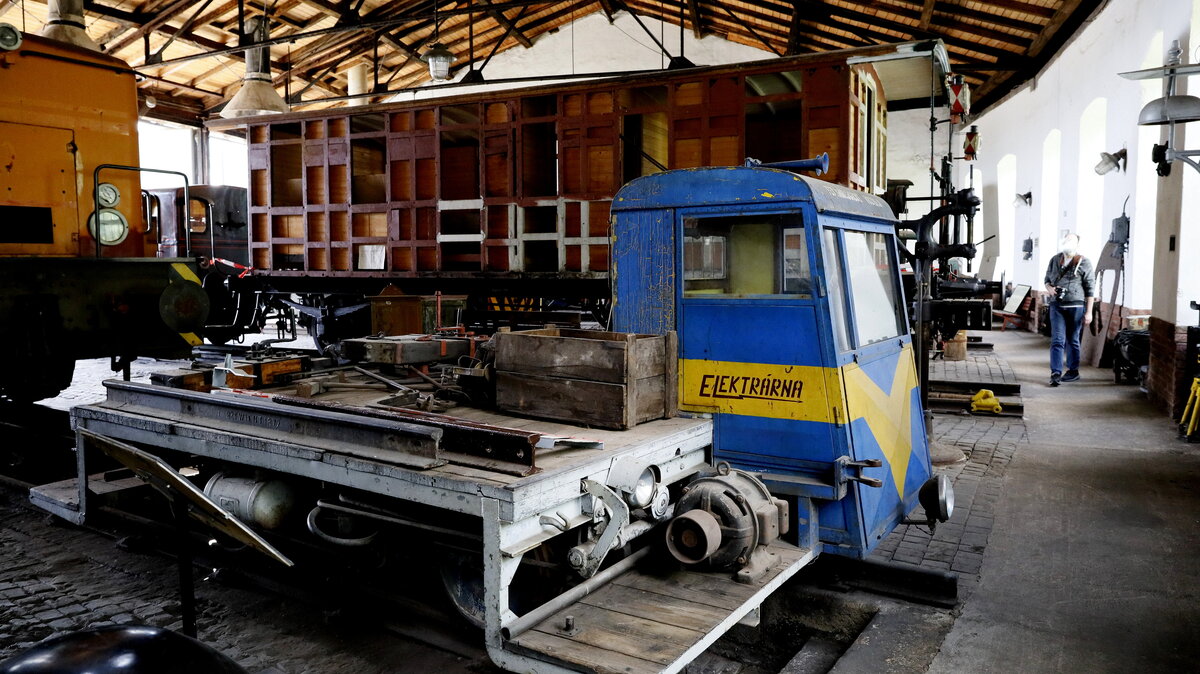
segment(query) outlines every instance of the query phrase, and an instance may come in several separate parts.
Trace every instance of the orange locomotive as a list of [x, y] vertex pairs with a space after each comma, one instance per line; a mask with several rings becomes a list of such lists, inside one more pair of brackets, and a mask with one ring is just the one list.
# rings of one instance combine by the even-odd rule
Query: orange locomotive
[[137, 104], [134, 74], [124, 62], [106, 55], [50, 39], [17, 33], [11, 26], [0, 25], [7, 35], [0, 50], [0, 224], [0, 354], [0, 393], [12, 400], [32, 401], [55, 394], [71, 382], [75, 359], [111, 356], [115, 369], [136, 355], [181, 356], [201, 340], [198, 333], [206, 320], [208, 301], [199, 285], [195, 258], [156, 258], [160, 232], [147, 227], [138, 173]]

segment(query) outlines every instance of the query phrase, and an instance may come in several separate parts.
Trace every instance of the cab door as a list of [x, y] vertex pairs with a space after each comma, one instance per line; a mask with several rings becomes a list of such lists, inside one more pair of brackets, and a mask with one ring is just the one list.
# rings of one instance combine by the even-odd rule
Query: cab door
[[59, 256], [77, 254], [79, 245], [74, 137], [73, 130], [5, 122], [0, 122], [0, 206], [0, 256], [50, 255]]
[[853, 546], [845, 553], [863, 557], [915, 506], [918, 489], [931, 474], [928, 447], [912, 343], [902, 302], [894, 235], [884, 227], [868, 228], [863, 223], [843, 222], [844, 227], [825, 227], [821, 233], [822, 251], [829, 280], [829, 309], [835, 332], [838, 368], [845, 404], [853, 460], [880, 460], [882, 467], [863, 469], [862, 475], [884, 482], [877, 488], [858, 483], [848, 485], [847, 499], [821, 506], [822, 536], [826, 522], [842, 521], [855, 524], [863, 539], [844, 541]]
[[816, 279], [811, 226], [816, 219], [810, 204], [797, 204], [794, 210], [765, 212], [730, 211], [720, 212], [680, 212], [677, 225], [681, 230], [678, 272], [683, 279], [679, 293], [680, 408], [714, 414], [714, 459], [753, 472], [827, 479], [832, 461], [842, 450], [834, 430], [840, 413], [830, 399], [832, 353], [819, 307], [823, 289]]

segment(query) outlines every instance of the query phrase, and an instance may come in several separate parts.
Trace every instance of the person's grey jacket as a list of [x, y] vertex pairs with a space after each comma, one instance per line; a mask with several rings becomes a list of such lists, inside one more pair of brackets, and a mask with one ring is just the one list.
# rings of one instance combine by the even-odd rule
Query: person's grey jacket
[[1086, 298], [1095, 297], [1094, 288], [1094, 274], [1092, 264], [1086, 257], [1080, 256], [1080, 261], [1072, 272], [1068, 272], [1065, 268], [1070, 266], [1072, 257], [1058, 253], [1051, 260], [1048, 266], [1045, 278], [1045, 283], [1062, 289], [1057, 300], [1053, 300], [1059, 307], [1084, 306]]

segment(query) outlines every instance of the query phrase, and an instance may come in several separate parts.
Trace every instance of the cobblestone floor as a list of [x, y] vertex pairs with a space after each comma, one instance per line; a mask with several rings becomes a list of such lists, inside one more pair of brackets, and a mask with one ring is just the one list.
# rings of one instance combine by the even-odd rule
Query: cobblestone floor
[[[932, 536], [924, 525], [902, 525], [880, 544], [872, 558], [920, 566], [926, 568], [953, 571], [959, 575], [960, 598], [965, 599], [978, 582], [984, 553], [993, 524], [993, 510], [1001, 494], [1006, 469], [1015, 452], [1028, 442], [1024, 422], [1021, 418], [984, 416], [964, 414], [934, 414], [931, 434], [935, 442], [962, 450], [966, 460], [935, 469], [951, 478], [955, 493], [955, 510], [949, 522], [938, 525]], [[964, 381], [1018, 383], [1016, 375], [1006, 362], [990, 351], [971, 351], [965, 361], [934, 360], [930, 364], [930, 379]]]
[[[0, 488], [0, 661], [57, 634], [92, 627], [133, 624], [181, 629], [176, 566], [160, 554], [144, 554], [124, 549], [108, 537], [62, 523], [48, 515], [36, 515], [18, 492]], [[196, 570], [196, 590], [199, 638], [229, 656], [252, 673], [277, 674], [312, 673], [369, 674], [403, 671], [435, 671], [442, 672], [493, 671], [482, 658], [464, 658], [383, 630], [378, 621], [330, 620], [325, 609], [287, 597], [202, 580], [202, 571]]]

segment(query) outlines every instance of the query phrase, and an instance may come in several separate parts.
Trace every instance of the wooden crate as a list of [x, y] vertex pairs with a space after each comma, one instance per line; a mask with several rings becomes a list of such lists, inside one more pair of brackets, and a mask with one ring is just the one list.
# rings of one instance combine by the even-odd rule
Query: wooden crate
[[627, 429], [645, 421], [674, 416], [677, 408], [677, 340], [674, 332], [663, 336], [552, 328], [496, 334], [497, 407], [504, 411], [604, 428]]

